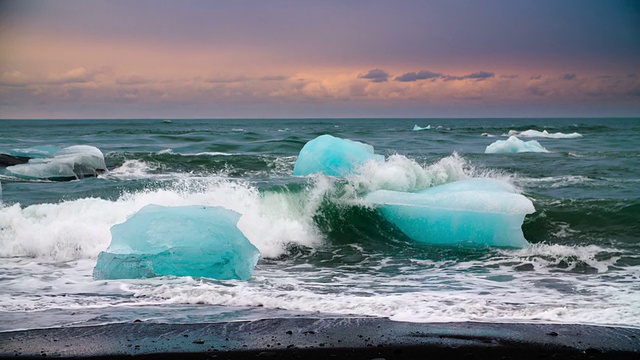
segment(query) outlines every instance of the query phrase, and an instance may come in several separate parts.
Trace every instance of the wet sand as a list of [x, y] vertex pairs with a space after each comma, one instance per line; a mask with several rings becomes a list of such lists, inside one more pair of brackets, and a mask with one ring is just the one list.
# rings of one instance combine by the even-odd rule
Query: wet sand
[[281, 359], [421, 359], [441, 357], [478, 359], [640, 359], [640, 329], [613, 327], [561, 324], [432, 323], [417, 323], [397, 322], [382, 318], [322, 318], [300, 317], [214, 323], [169, 324], [135, 321], [135, 322], [82, 327], [69, 327], [0, 332], [0, 358], [40, 358], [47, 357], [70, 358], [123, 358], [133, 356], [141, 358], [228, 359], [276, 358]]

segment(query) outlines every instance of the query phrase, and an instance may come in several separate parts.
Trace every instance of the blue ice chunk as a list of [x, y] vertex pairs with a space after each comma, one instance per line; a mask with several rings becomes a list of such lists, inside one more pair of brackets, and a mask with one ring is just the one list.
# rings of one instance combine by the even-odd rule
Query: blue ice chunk
[[38, 147], [31, 149], [34, 151], [24, 151], [20, 154], [29, 154], [39, 156], [30, 159], [27, 163], [10, 166], [6, 168], [7, 175], [28, 179], [65, 180], [71, 180], [98, 175], [106, 170], [106, 166], [103, 153], [98, 148], [87, 145], [76, 145], [68, 147], [62, 149], [50, 146], [46, 147]]
[[481, 178], [473, 178], [433, 187], [415, 193], [381, 190], [370, 193], [365, 197], [365, 201], [377, 205], [385, 218], [396, 226], [411, 239], [420, 242], [439, 245], [460, 245], [474, 247], [494, 246], [519, 248], [528, 245], [521, 228], [525, 215], [536, 211], [530, 199], [517, 193], [511, 185], [497, 179]]
[[554, 139], [570, 139], [582, 137], [580, 133], [575, 132], [571, 133], [563, 133], [559, 132], [553, 133], [548, 133], [546, 129], [541, 132], [537, 130], [530, 129], [522, 132], [514, 130], [510, 130], [508, 134], [510, 136], [533, 137], [547, 138]]
[[414, 131], [418, 131], [431, 129], [431, 127], [432, 126], [428, 125], [425, 127], [421, 127], [416, 124], [415, 124], [412, 130]]
[[360, 142], [334, 137], [330, 135], [322, 135], [306, 143], [299, 153], [298, 158], [294, 166], [294, 170], [293, 174], [296, 176], [303, 176], [316, 173], [320, 173], [331, 176], [344, 176], [356, 172], [358, 167], [369, 161], [384, 162], [384, 156], [375, 154], [372, 146]]
[[193, 206], [167, 207], [156, 205], [147, 205], [123, 223], [111, 226], [112, 241], [106, 251], [100, 253], [92, 275], [96, 279], [144, 278], [169, 275], [182, 276], [205, 277], [223, 280], [230, 279], [246, 280], [251, 277], [255, 266], [260, 257], [259, 251], [242, 233], [236, 225], [241, 215], [233, 211], [220, 207]]
[[510, 136], [507, 140], [499, 140], [487, 146], [484, 153], [509, 153], [532, 152], [543, 152], [545, 153], [549, 151], [546, 149], [535, 140], [527, 141], [523, 141], [514, 136]]

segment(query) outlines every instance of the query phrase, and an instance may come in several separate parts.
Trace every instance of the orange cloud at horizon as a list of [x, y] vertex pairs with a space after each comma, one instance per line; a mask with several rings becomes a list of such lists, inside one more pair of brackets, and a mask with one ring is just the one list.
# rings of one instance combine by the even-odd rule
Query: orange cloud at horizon
[[[105, 22], [93, 29], [90, 22], [75, 24], [73, 9], [63, 0], [62, 4], [42, 3], [37, 6], [58, 7], [69, 17], [61, 20], [52, 15], [38, 18], [41, 22], [18, 16], [0, 27], [0, 118], [63, 116], [89, 116], [112, 116], [106, 109], [119, 108], [117, 113], [129, 116], [160, 116], [172, 106], [187, 116], [202, 116], [225, 106], [230, 115], [248, 108], [247, 114], [282, 113], [288, 109], [292, 116], [308, 108], [323, 116], [323, 106], [330, 114], [379, 113], [381, 108], [406, 115], [405, 109], [414, 108], [416, 114], [436, 109], [449, 113], [462, 109], [485, 109], [489, 113], [501, 113], [501, 107], [522, 104], [525, 112], [548, 105], [567, 112], [602, 103], [605, 109], [622, 109], [620, 113], [640, 114], [640, 68], [628, 60], [609, 64], [613, 54], [577, 62], [578, 55], [569, 55], [573, 48], [558, 55], [527, 58], [528, 53], [515, 51], [504, 57], [504, 44], [495, 55], [487, 46], [492, 41], [454, 27], [458, 43], [451, 44], [436, 37], [422, 38], [409, 28], [394, 34], [392, 24], [353, 23], [350, 17], [337, 15], [334, 8], [323, 9], [339, 19], [308, 18], [317, 28], [303, 27], [283, 8], [284, 24], [254, 11], [252, 17], [265, 23], [243, 22], [244, 28], [235, 26], [234, 19], [244, 19], [239, 12], [220, 28], [229, 32], [220, 35], [205, 17], [198, 26], [190, 26], [188, 21], [197, 16], [192, 8], [180, 22], [171, 17], [166, 27], [160, 13], [151, 21], [121, 12], [129, 7], [125, 2], [93, 3], [113, 12], [104, 18], [96, 16], [94, 20]], [[124, 25], [141, 33], [118, 31], [118, 15], [130, 20]], [[50, 25], [70, 20], [70, 27], [59, 31]], [[388, 19], [387, 12], [374, 12], [374, 20]], [[501, 42], [516, 45], [519, 38], [505, 37]], [[217, 6], [208, 5], [209, 14], [221, 13]], [[359, 9], [347, 5], [349, 11], [359, 15]], [[414, 26], [422, 26], [421, 18], [414, 18]], [[314, 9], [322, 12], [324, 5], [319, 2]], [[181, 36], [170, 37], [174, 31]]]

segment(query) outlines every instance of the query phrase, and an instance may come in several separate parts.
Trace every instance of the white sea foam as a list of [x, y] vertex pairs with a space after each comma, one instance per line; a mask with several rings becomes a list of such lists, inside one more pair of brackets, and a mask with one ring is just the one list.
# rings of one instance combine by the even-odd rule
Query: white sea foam
[[358, 173], [349, 175], [346, 177], [350, 184], [359, 192], [366, 192], [378, 190], [414, 191], [458, 180], [465, 179], [473, 175], [474, 169], [461, 157], [455, 153], [453, 155], [443, 158], [434, 164], [422, 165], [402, 155], [391, 155], [383, 162], [370, 161], [358, 168]]
[[[585, 264], [602, 274], [611, 268], [620, 258], [620, 256], [610, 256], [602, 258], [597, 258], [600, 254], [616, 252], [612, 249], [603, 248], [595, 245], [581, 246], [570, 246], [554, 244], [532, 244], [526, 248], [515, 250], [502, 250], [502, 253], [510, 257], [514, 257], [519, 259], [525, 263], [531, 264], [536, 271], [550, 271], [554, 272], [561, 271], [574, 271], [578, 265]], [[558, 266], [562, 264], [562, 268]]]
[[[547, 321], [573, 323], [613, 324], [637, 326], [640, 316], [640, 308], [630, 305], [639, 285], [626, 286], [609, 282], [606, 276], [583, 278], [554, 276], [552, 271], [526, 271], [514, 272], [513, 266], [531, 254], [545, 253], [545, 249], [535, 246], [528, 250], [522, 250], [521, 255], [506, 252], [504, 258], [496, 262], [496, 269], [478, 274], [472, 270], [479, 266], [486, 268], [486, 264], [478, 261], [463, 263], [442, 262], [435, 266], [427, 266], [421, 271], [414, 267], [410, 271], [393, 277], [388, 274], [370, 272], [364, 273], [317, 269], [311, 273], [303, 271], [279, 270], [258, 266], [252, 280], [248, 283], [238, 282], [220, 283], [188, 279], [181, 283], [130, 284], [124, 288], [136, 298], [149, 302], [165, 302], [175, 304], [205, 304], [231, 306], [244, 306], [351, 315], [383, 316], [402, 321], [426, 322], [441, 321]], [[562, 257], [575, 255], [588, 260], [596, 249], [551, 247]], [[331, 277], [331, 290], [326, 290], [325, 276]], [[581, 293], [580, 297], [571, 296], [577, 291]], [[384, 290], [390, 287], [397, 290], [390, 292]], [[627, 273], [631, 280], [634, 275]], [[635, 269], [635, 277], [640, 269]], [[552, 263], [549, 269], [556, 268]]]
[[[379, 265], [359, 272], [348, 266], [328, 267], [286, 263], [286, 259], [273, 266], [268, 259], [284, 255], [291, 244], [320, 248], [325, 243], [313, 220], [323, 199], [342, 184], [357, 190], [350, 198], [355, 199], [360, 192], [381, 189], [413, 190], [472, 177], [498, 177], [510, 182], [510, 177], [471, 167], [461, 156], [454, 154], [431, 164], [420, 164], [401, 155], [390, 156], [384, 163], [368, 164], [356, 175], [339, 180], [323, 176], [309, 177], [305, 189], [299, 192], [261, 192], [252, 184], [228, 179], [222, 176], [194, 177], [188, 174], [171, 174], [172, 185], [126, 193], [116, 200], [90, 198], [24, 207], [16, 204], [0, 208], [0, 273], [4, 274], [0, 293], [0, 311], [33, 311], [51, 309], [78, 309], [125, 306], [180, 304], [203, 304], [353, 315], [385, 316], [395, 320], [423, 322], [444, 321], [542, 321], [639, 326], [640, 308], [636, 304], [640, 286], [640, 266], [620, 266], [617, 262], [622, 255], [613, 249], [594, 246], [532, 245], [520, 250], [497, 250], [489, 257], [470, 261], [409, 259], [395, 273], [383, 270], [400, 260], [380, 261]], [[268, 260], [259, 263], [250, 281], [213, 281], [188, 277], [111, 281], [93, 281], [91, 274], [98, 253], [110, 244], [110, 228], [148, 204], [222, 206], [243, 214], [237, 226]], [[151, 177], [154, 169], [143, 161], [129, 160], [108, 175], [127, 180]], [[288, 157], [281, 166], [291, 170], [293, 158]], [[613, 275], [621, 280], [609, 281]]]
[[588, 177], [577, 175], [562, 175], [558, 176], [535, 178], [519, 178], [518, 182], [529, 184], [534, 184], [541, 187], [548, 188], [554, 188], [573, 187], [582, 185], [593, 184], [597, 182], [597, 180]]
[[118, 167], [113, 169], [106, 173], [100, 176], [108, 178], [129, 179], [143, 179], [152, 177], [156, 177], [152, 173], [156, 168], [148, 163], [140, 160], [126, 160], [123, 164]]
[[0, 257], [22, 256], [47, 258], [56, 261], [65, 261], [94, 257], [108, 246], [110, 239], [110, 227], [123, 221], [146, 205], [153, 204], [168, 206], [202, 205], [225, 207], [243, 214], [237, 225], [252, 243], [257, 246], [264, 257], [275, 257], [285, 253], [289, 243], [311, 246], [321, 243], [321, 238], [314, 227], [312, 219], [323, 193], [328, 189], [327, 184], [320, 180], [309, 191], [297, 194], [287, 193], [260, 194], [257, 189], [247, 184], [215, 178], [195, 178], [175, 179], [173, 187], [129, 193], [114, 201], [88, 198], [52, 204], [38, 204], [23, 208], [18, 204], [0, 209]]

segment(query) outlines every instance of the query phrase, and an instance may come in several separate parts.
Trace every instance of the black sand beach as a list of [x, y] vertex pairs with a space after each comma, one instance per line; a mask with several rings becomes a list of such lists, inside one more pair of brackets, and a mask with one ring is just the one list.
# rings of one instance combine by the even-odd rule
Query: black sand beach
[[134, 356], [139, 358], [238, 359], [261, 358], [313, 359], [424, 359], [444, 356], [457, 358], [486, 359], [640, 359], [640, 329], [613, 327], [561, 324], [432, 323], [412, 323], [392, 321], [384, 318], [280, 318], [263, 320], [216, 323], [172, 324], [138, 322], [82, 327], [70, 327], [0, 332], [0, 358], [122, 358]]

